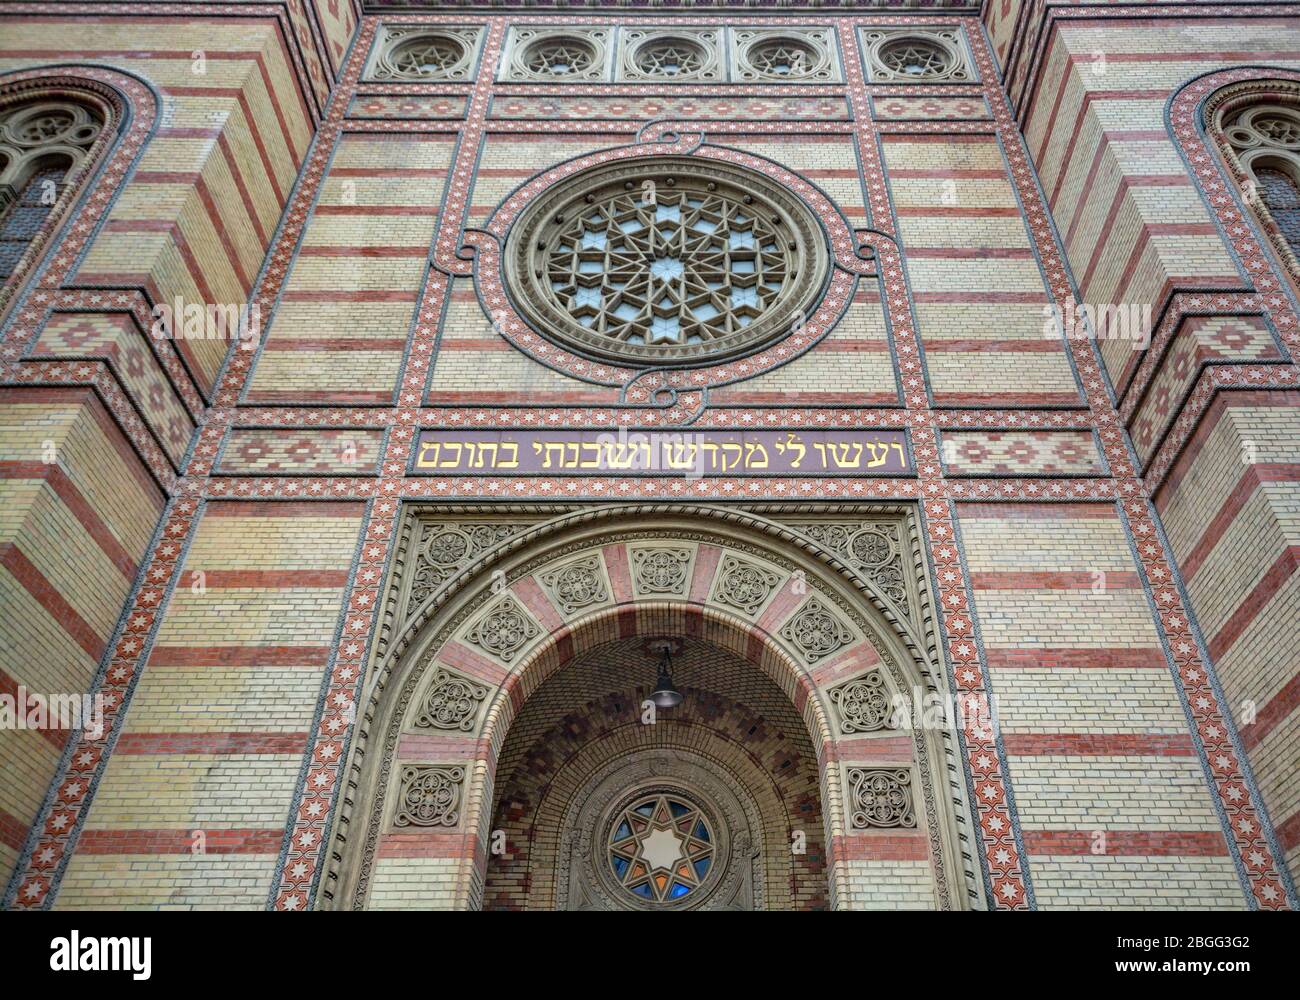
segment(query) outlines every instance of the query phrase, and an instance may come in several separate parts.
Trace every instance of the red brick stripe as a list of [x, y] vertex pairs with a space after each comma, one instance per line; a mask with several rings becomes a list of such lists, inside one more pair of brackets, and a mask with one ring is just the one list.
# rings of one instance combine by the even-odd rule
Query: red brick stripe
[[106, 642], [28, 559], [13, 543], [0, 544], [0, 563], [55, 620], [58, 624], [83, 650], [93, 661], [98, 661]]
[[1190, 734], [1104, 733], [1003, 733], [1006, 754], [1026, 756], [1191, 756], [1195, 753]]
[[1292, 545], [1284, 549], [1254, 588], [1224, 625], [1208, 643], [1210, 655], [1216, 661], [1222, 657], [1245, 631], [1259, 612], [1295, 571], [1300, 562], [1300, 545]]
[[2, 808], [0, 808], [0, 842], [17, 852], [23, 847], [28, 829], [28, 824], [22, 822]]
[[1227, 856], [1228, 852], [1222, 831], [1167, 831], [1151, 832], [1101, 829], [1104, 836], [1104, 851], [1094, 852], [1094, 831], [1056, 830], [1024, 830], [1022, 834], [1026, 851], [1032, 855], [1059, 856], [1093, 855], [1102, 856]]
[[1240, 735], [1243, 745], [1249, 750], [1256, 746], [1281, 722], [1288, 717], [1300, 704], [1300, 673], [1296, 673], [1258, 712], [1254, 722], [1241, 728]]
[[1020, 647], [1002, 649], [991, 647], [986, 649], [986, 662], [990, 668], [1005, 669], [1039, 668], [1080, 669], [1167, 669], [1163, 651], [1158, 647], [1077, 648], [1050, 648], [1036, 649]]
[[328, 664], [331, 647], [325, 646], [203, 646], [197, 647], [170, 645], [155, 645], [148, 661], [150, 667], [292, 667], [319, 668]]
[[70, 478], [58, 464], [34, 462], [0, 461], [0, 479], [27, 480], [45, 480], [66, 507], [109, 559], [128, 581], [133, 581], [137, 570], [137, 563], [119, 542]]
[[834, 860], [924, 861], [929, 859], [928, 839], [922, 834], [877, 834], [870, 831], [859, 834], [839, 835], [833, 836], [829, 856]]
[[[1099, 583], [1099, 578], [1090, 572], [1032, 572], [1028, 571], [1004, 572], [987, 571], [970, 574], [972, 586], [978, 590], [1091, 590]], [[1105, 589], [1137, 589], [1140, 585], [1136, 572], [1104, 571], [1104, 583]]]
[[178, 732], [174, 733], [125, 733], [120, 738], [115, 751], [119, 754], [137, 755], [198, 754], [300, 754], [306, 745], [308, 734], [304, 732], [294, 733], [271, 732], [267, 733], [251, 732]]
[[270, 589], [316, 588], [341, 588], [347, 585], [348, 570], [307, 569], [279, 570], [242, 570], [205, 570], [201, 578], [196, 578], [194, 570], [185, 571], [181, 579], [181, 587], [187, 587], [201, 579], [205, 587], [217, 589], [265, 588]]
[[[62, 751], [66, 743], [69, 730], [64, 729], [42, 728], [35, 731], [58, 750]], [[19, 682], [4, 670], [0, 668], [0, 693], [16, 699], [18, 694]], [[15, 704], [15, 713], [21, 716], [26, 714], [22, 705]], [[27, 693], [29, 698], [34, 694], [45, 694], [41, 692], [33, 692], [29, 690]]]
[[1300, 482], [1300, 463], [1268, 463], [1247, 466], [1233, 490], [1204, 530], [1195, 546], [1183, 560], [1181, 568], [1185, 581], [1190, 582], [1242, 508], [1259, 487], [1267, 483], [1290, 482]]
[[[250, 854], [277, 855], [284, 836], [283, 827], [211, 829], [197, 823], [192, 829], [177, 830], [163, 829], [135, 829], [85, 830], [80, 836], [77, 847], [78, 852], [93, 855], [155, 855]], [[195, 848], [199, 843], [202, 847], [201, 852]], [[202, 832], [202, 840], [195, 835]]]

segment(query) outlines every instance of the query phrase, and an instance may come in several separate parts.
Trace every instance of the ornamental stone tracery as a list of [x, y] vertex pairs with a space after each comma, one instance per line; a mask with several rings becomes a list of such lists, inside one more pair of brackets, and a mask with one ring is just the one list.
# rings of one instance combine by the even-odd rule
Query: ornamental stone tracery
[[649, 157], [586, 170], [557, 184], [525, 209], [508, 234], [505, 259], [508, 285], [520, 312], [535, 330], [586, 356], [617, 363], [658, 364], [721, 360], [756, 351], [798, 328], [825, 284], [830, 262], [823, 232], [808, 207], [754, 171], [721, 161], [684, 157]]
[[466, 634], [466, 640], [506, 663], [511, 662], [518, 651], [539, 634], [539, 628], [524, 611], [521, 605], [511, 597], [506, 597], [479, 620]]
[[910, 771], [905, 768], [849, 768], [847, 773], [849, 793], [850, 829], [916, 828], [916, 817], [912, 796]]
[[607, 79], [611, 33], [609, 28], [575, 26], [560, 28], [512, 28], [508, 37], [500, 76], [501, 80], [535, 82], [575, 82]]
[[453, 827], [459, 824], [462, 788], [466, 769], [458, 766], [410, 764], [402, 766], [396, 810], [393, 821], [394, 828], [417, 827]]
[[468, 79], [477, 56], [482, 30], [477, 28], [452, 28], [386, 27], [366, 77], [377, 80], [436, 81], [454, 81]]
[[967, 82], [975, 79], [975, 73], [967, 57], [958, 29], [887, 28], [863, 31], [861, 37], [870, 80], [874, 83], [888, 82], [893, 83]]
[[851, 734], [873, 732], [893, 728], [890, 694], [883, 675], [879, 670], [873, 670], [831, 690], [828, 695], [838, 714], [841, 734]]
[[84, 166], [103, 130], [105, 122], [97, 112], [85, 105], [68, 99], [40, 98], [11, 104], [0, 109], [0, 283], [11, 277], [67, 188], [67, 181]]
[[620, 79], [630, 81], [644, 80], [669, 83], [677, 81], [711, 81], [723, 79], [724, 74], [719, 55], [720, 31], [713, 29], [633, 29], [624, 31], [621, 36]]
[[781, 635], [798, 649], [809, 664], [815, 663], [854, 641], [854, 633], [821, 601], [812, 596], [781, 630]]
[[1258, 215], [1266, 235], [1293, 274], [1300, 275], [1300, 89], [1283, 81], [1261, 81], [1256, 87], [1268, 85], [1268, 90], [1254, 99], [1226, 99], [1212, 118], [1223, 152], [1235, 162], [1244, 176], [1243, 195], [1246, 202]]
[[788, 28], [784, 29], [732, 29], [732, 37], [734, 52], [733, 78], [739, 82], [839, 82], [841, 77], [834, 39], [831, 30], [820, 28]]
[[433, 682], [424, 699], [421, 710], [412, 724], [418, 728], [465, 732], [473, 732], [480, 707], [488, 695], [488, 688], [484, 685], [456, 674], [444, 668], [439, 668], [434, 676]]

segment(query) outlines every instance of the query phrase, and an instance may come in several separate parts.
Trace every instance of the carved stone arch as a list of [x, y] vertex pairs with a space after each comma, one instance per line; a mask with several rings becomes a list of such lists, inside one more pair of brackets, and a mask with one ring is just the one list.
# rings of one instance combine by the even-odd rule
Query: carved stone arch
[[[789, 522], [738, 507], [682, 504], [580, 508], [463, 508], [450, 518], [447, 509], [408, 512], [386, 599], [384, 624], [369, 670], [367, 703], [356, 708], [358, 720], [344, 791], [334, 813], [330, 858], [317, 899], [322, 907], [366, 906], [381, 842], [391, 842], [394, 803], [406, 800], [399, 776], [411, 766], [464, 769], [464, 781], [456, 788], [455, 849], [433, 894], [446, 905], [477, 906], [481, 901], [495, 778], [493, 771], [514, 718], [542, 683], [583, 651], [616, 635], [687, 635], [709, 642], [756, 667], [781, 689], [803, 719], [819, 766], [833, 900], [842, 907], [862, 898], [845, 840], [869, 832], [867, 824], [850, 829], [864, 807], [850, 802], [868, 771], [909, 802], [904, 827], [926, 835], [926, 869], [923, 905], [958, 907], [982, 904], [980, 881], [960, 857], [958, 826], [970, 822], [948, 735], [921, 729], [880, 731], [844, 724], [845, 699], [831, 694], [866, 677], [884, 676], [891, 696], [948, 691], [934, 654], [928, 599], [912, 601], [913, 620], [906, 622], [873, 581], [810, 536], [812, 522], [851, 524], [891, 515], [899, 525], [911, 523], [907, 511], [867, 508], [801, 512]], [[448, 673], [490, 689], [483, 712], [462, 706], [474, 729], [435, 737], [410, 722], [428, 715], [428, 694]], [[425, 527], [462, 535], [437, 539], [437, 558], [462, 557], [452, 572], [412, 601], [413, 584], [426, 566], [414, 548], [432, 541]], [[752, 588], [732, 604], [718, 598], [719, 575], [727, 560], [759, 571], [757, 586], [773, 588], [754, 605]], [[575, 590], [582, 599], [566, 603], [554, 590], [560, 572], [594, 559], [608, 575]], [[494, 543], [478, 549], [460, 542], [491, 524]], [[872, 770], [873, 753], [903, 780]], [[654, 562], [654, 573], [638, 581], [636, 567]], [[688, 563], [683, 579], [672, 571], [673, 558]], [[929, 592], [921, 579], [912, 593]]]
[[[24, 198], [24, 189], [50, 168], [61, 176], [53, 180], [53, 200], [35, 232], [24, 232], [25, 248], [0, 279], [0, 322], [4, 318], [23, 287], [55, 247], [55, 237], [93, 188], [96, 192], [96, 211], [86, 214], [93, 223], [116, 195], [119, 184], [156, 118], [157, 106], [148, 107], [143, 116], [137, 115], [135, 104], [152, 96], [156, 105], [158, 95], [134, 76], [107, 67], [64, 64], [29, 68], [0, 75], [0, 217], [7, 215], [9, 207]], [[110, 192], [96, 189], [114, 152], [125, 158], [119, 169], [114, 168]], [[65, 279], [75, 255], [70, 253], [54, 280]], [[84, 246], [92, 230], [88, 227], [76, 238], [77, 250]], [[31, 128], [31, 117], [46, 119], [47, 128]], [[131, 149], [119, 149], [129, 130]]]

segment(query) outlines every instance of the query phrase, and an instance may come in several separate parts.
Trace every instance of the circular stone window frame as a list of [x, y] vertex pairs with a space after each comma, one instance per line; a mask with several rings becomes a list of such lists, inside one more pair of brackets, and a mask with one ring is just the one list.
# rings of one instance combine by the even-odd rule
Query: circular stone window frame
[[[454, 82], [468, 79], [477, 61], [481, 32], [478, 28], [411, 26], [385, 28], [373, 61], [365, 76], [366, 80], [380, 80], [388, 82]], [[394, 56], [400, 49], [417, 43], [424, 39], [445, 41], [458, 46], [462, 53], [461, 58], [445, 72], [437, 74], [409, 75], [398, 70], [394, 63]]]
[[[634, 370], [681, 369], [714, 366], [762, 352], [792, 333], [796, 316], [808, 317], [824, 301], [835, 266], [829, 238], [824, 222], [810, 206], [762, 172], [727, 160], [675, 154], [645, 154], [596, 165], [562, 178], [529, 202], [512, 222], [503, 241], [503, 284], [514, 311], [541, 337], [586, 360]], [[646, 179], [667, 185], [667, 176], [689, 177], [692, 181], [721, 182], [754, 196], [763, 206], [772, 208], [781, 219], [780, 231], [792, 234], [796, 245], [789, 255], [799, 263], [792, 291], [784, 292], [763, 314], [741, 331], [708, 343], [672, 345], [628, 344], [588, 330], [552, 301], [539, 276], [539, 259], [565, 227], [566, 207], [610, 186], [632, 184], [635, 191]]]
[[[721, 42], [720, 31], [711, 29], [632, 29], [624, 32], [621, 38], [623, 54], [620, 67], [619, 81], [642, 81], [671, 84], [679, 82], [720, 82], [725, 78], [719, 57]], [[645, 47], [672, 42], [699, 49], [702, 57], [700, 68], [694, 72], [668, 75], [657, 75], [640, 68], [638, 56]]]
[[[960, 30], [953, 28], [932, 30], [898, 29], [863, 31], [862, 38], [865, 58], [869, 72], [869, 83], [933, 84], [938, 83], [978, 83], [976, 74], [967, 56]], [[889, 48], [909, 43], [923, 44], [943, 50], [949, 59], [945, 71], [931, 75], [911, 75], [898, 72], [884, 62], [882, 52]]]
[[[705, 795], [681, 781], [669, 779], [644, 783], [626, 792], [605, 809], [595, 829], [592, 864], [607, 893], [630, 908], [658, 911], [696, 908], [707, 903], [723, 882], [731, 860], [731, 837], [727, 825], [721, 821], [718, 807]], [[644, 799], [656, 797], [676, 799], [687, 803], [703, 817], [712, 847], [707, 873], [694, 890], [678, 899], [648, 900], [638, 896], [628, 888], [612, 869], [611, 849], [614, 826], [634, 804]], [[655, 869], [648, 869], [647, 877], [653, 877]]]
[[[610, 28], [576, 25], [569, 27], [529, 27], [511, 28], [499, 76], [500, 82], [517, 82], [570, 84], [578, 82], [607, 81], [609, 74], [611, 29]], [[559, 75], [533, 71], [528, 64], [529, 56], [539, 45], [562, 43], [588, 48], [592, 53], [592, 64], [579, 71]]]
[[[841, 79], [835, 39], [829, 32], [792, 28], [788, 29], [743, 29], [734, 31], [733, 38], [736, 49], [734, 68], [736, 82], [775, 82], [793, 84], [840, 83]], [[815, 60], [807, 71], [798, 75], [769, 73], [758, 68], [751, 60], [751, 54], [755, 49], [781, 42], [785, 42], [813, 52]]]

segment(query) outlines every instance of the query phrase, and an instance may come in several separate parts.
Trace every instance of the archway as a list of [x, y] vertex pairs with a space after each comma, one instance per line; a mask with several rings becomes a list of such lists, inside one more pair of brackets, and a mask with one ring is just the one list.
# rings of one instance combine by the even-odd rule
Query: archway
[[[872, 508], [780, 522], [734, 508], [624, 506], [491, 517], [484, 510], [409, 512], [388, 600], [390, 619], [371, 668], [370, 694], [351, 754], [350, 785], [335, 814], [333, 860], [321, 889], [321, 905], [336, 907], [610, 906], [617, 899], [594, 843], [617, 829], [610, 819], [642, 785], [714, 818], [729, 845], [753, 849], [753, 880], [739, 895], [708, 895], [714, 906], [949, 907], [980, 905], [980, 885], [959, 862], [958, 825], [967, 822], [961, 784], [943, 768], [954, 734], [897, 716], [893, 708], [947, 687], [924, 651], [933, 648], [928, 595], [909, 512]], [[655, 664], [644, 644], [667, 636], [679, 643], [691, 704], [678, 718], [643, 724], [625, 701], [647, 692]], [[747, 756], [741, 722], [780, 734], [768, 761]], [[566, 724], [589, 731], [567, 758], [540, 764]], [[762, 803], [782, 803], [771, 826], [750, 822]], [[611, 785], [621, 754], [639, 768]], [[569, 878], [575, 858], [588, 866], [586, 882]], [[796, 812], [821, 818], [811, 836]], [[718, 786], [744, 790], [723, 803]], [[782, 786], [782, 766], [802, 775]]]

